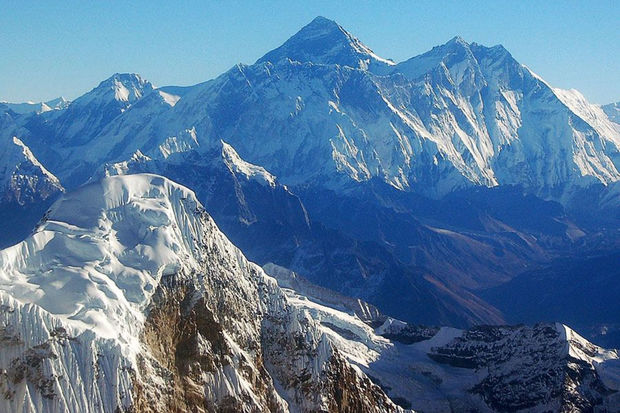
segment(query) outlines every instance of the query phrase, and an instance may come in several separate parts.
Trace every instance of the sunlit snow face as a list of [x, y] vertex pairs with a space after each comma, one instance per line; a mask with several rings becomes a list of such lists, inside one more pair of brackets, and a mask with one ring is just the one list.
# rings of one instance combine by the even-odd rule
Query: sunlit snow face
[[138, 328], [143, 317], [142, 311], [162, 275], [177, 272], [182, 265], [194, 265], [191, 242], [199, 238], [196, 232], [199, 223], [194, 215], [198, 204], [192, 193], [160, 177], [148, 175], [108, 179], [99, 184], [87, 186], [67, 196], [55, 204], [45, 221], [29, 239], [3, 252], [1, 258], [3, 287], [15, 297], [26, 302], [32, 302], [78, 326], [92, 328], [105, 337], [115, 337], [119, 332], [119, 328], [132, 330]]

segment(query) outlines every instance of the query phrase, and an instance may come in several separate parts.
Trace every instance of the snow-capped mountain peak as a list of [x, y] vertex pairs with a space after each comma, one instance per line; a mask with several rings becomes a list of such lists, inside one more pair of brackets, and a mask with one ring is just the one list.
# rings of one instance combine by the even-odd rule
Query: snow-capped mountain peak
[[[144, 321], [140, 314], [161, 277], [179, 269], [182, 259], [186, 265], [195, 266], [191, 246], [187, 244], [187, 239], [200, 239], [196, 229], [197, 224], [194, 212], [199, 204], [190, 191], [163, 178], [150, 175], [134, 175], [120, 178], [109, 178], [99, 183], [86, 186], [77, 191], [64, 196], [54, 204], [31, 238], [3, 252], [0, 258], [2, 273], [1, 288], [22, 302], [29, 302], [63, 318], [65, 322], [79, 330], [90, 329], [100, 336], [126, 341]], [[23, 261], [23, 257], [35, 253], [39, 256], [36, 266]], [[89, 262], [83, 267], [76, 267], [70, 263], [78, 260]]]
[[335, 22], [329, 19], [319, 16], [303, 28], [278, 48], [268, 53], [257, 61], [257, 63], [269, 61], [275, 63], [285, 58], [301, 62], [309, 62], [319, 64], [337, 64], [367, 70], [371, 70], [375, 68], [395, 65], [392, 61], [379, 57], [373, 51]]
[[247, 162], [241, 158], [232, 146], [221, 140], [222, 150], [222, 157], [224, 162], [231, 171], [236, 174], [240, 174], [244, 176], [249, 180], [254, 180], [262, 184], [267, 185], [273, 188], [276, 186], [276, 178], [270, 173], [262, 167]]
[[[137, 74], [117, 73], [103, 81], [95, 88], [75, 100], [54, 119], [54, 134], [68, 147], [83, 144], [88, 142], [115, 118], [155, 89], [154, 85]], [[162, 95], [161, 100], [166, 99]]]
[[454, 65], [460, 68], [464, 66], [475, 66], [477, 63], [471, 48], [476, 44], [466, 42], [461, 36], [456, 36], [444, 44], [434, 47], [429, 51], [420, 55], [411, 58], [395, 66], [393, 71], [402, 73], [411, 79], [416, 79], [437, 68], [444, 67], [450, 71]]
[[71, 103], [62, 96], [45, 102], [33, 102], [31, 101], [22, 103], [0, 102], [0, 108], [4, 106], [8, 109], [17, 114], [39, 114], [55, 110], [61, 110], [66, 108]]
[[74, 104], [81, 105], [97, 100], [102, 101], [107, 101], [112, 100], [129, 104], [133, 103], [141, 98], [146, 94], [154, 89], [153, 85], [138, 74], [130, 73], [116, 73], [109, 78], [103, 81], [95, 88], [90, 92], [80, 98], [75, 100]]

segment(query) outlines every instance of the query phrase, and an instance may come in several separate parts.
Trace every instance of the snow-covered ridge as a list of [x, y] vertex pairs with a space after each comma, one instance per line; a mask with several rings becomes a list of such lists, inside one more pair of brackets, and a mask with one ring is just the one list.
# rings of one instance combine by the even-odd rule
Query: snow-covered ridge
[[[620, 388], [620, 359], [617, 350], [605, 350], [590, 343], [568, 327], [561, 324], [540, 324], [532, 327], [522, 326], [481, 326], [466, 330], [413, 326], [388, 317], [383, 324], [374, 329], [356, 315], [354, 310], [333, 302], [323, 292], [317, 296], [303, 294], [293, 289], [290, 277], [283, 276], [283, 269], [270, 265], [265, 268], [277, 276], [279, 283], [294, 306], [305, 309], [319, 322], [332, 343], [353, 363], [387, 389], [388, 395], [403, 405], [417, 410], [431, 412], [458, 411], [526, 411], [530, 412], [582, 410], [597, 407], [614, 409], [620, 400], [617, 392]], [[399, 332], [406, 330], [408, 334], [399, 336]], [[313, 291], [307, 286], [301, 286], [306, 291]]]
[[38, 114], [56, 110], [61, 110], [66, 108], [71, 102], [61, 96], [61, 97], [44, 102], [35, 102], [13, 103], [4, 101], [0, 101], [0, 108], [5, 107], [18, 114], [32, 114], [30, 113]]
[[107, 95], [113, 96], [116, 101], [123, 102], [132, 103], [141, 98], [146, 93], [154, 89], [152, 84], [136, 74], [123, 74], [117, 73], [108, 79], [102, 82], [94, 89], [89, 94], [89, 100], [82, 100], [76, 99], [75, 103], [84, 104], [96, 99], [105, 99]]
[[225, 163], [232, 172], [236, 174], [241, 174], [249, 180], [255, 180], [260, 183], [273, 187], [276, 187], [276, 178], [266, 170], [263, 167], [257, 166], [245, 161], [240, 157], [232, 146], [221, 140], [222, 148], [222, 157]]
[[572, 111], [580, 117], [599, 133], [603, 138], [607, 139], [616, 151], [620, 151], [620, 129], [606, 113], [602, 107], [591, 103], [577, 90], [573, 89], [567, 90], [554, 88], [553, 91]]
[[22, 205], [32, 202], [38, 199], [45, 199], [58, 193], [64, 191], [60, 181], [41, 164], [26, 145], [16, 137], [7, 138], [0, 137], [0, 200], [5, 201], [16, 202]]

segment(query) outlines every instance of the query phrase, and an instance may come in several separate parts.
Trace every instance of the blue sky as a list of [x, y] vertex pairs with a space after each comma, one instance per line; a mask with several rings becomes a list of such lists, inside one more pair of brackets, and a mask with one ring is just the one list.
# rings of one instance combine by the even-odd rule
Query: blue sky
[[35, 2], [0, 0], [0, 101], [47, 100], [61, 95], [74, 98], [88, 91], [115, 72], [136, 72], [157, 85], [190, 85], [213, 78], [238, 62], [250, 63], [277, 46], [319, 14], [335, 20], [381, 56], [400, 61], [421, 53], [458, 35], [467, 40], [489, 45], [502, 44], [521, 62], [539, 74], [555, 87], [580, 89], [593, 103], [620, 102], [620, 1], [499, 1], [290, 1], [91, 1], [47, 1]]

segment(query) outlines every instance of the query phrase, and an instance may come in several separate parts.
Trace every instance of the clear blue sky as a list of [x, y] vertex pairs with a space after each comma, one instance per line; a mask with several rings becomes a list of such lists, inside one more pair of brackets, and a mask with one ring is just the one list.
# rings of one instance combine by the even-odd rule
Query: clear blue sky
[[61, 95], [74, 98], [88, 91], [115, 72], [136, 72], [157, 85], [190, 85], [213, 78], [238, 62], [250, 63], [277, 46], [319, 14], [335, 20], [381, 56], [400, 61], [421, 53], [459, 34], [467, 40], [489, 45], [502, 44], [521, 62], [539, 74], [554, 86], [579, 89], [594, 103], [620, 102], [620, 0], [574, 1], [348, 1], [76, 1], [22, 1], [0, 0], [0, 101], [47, 100]]

